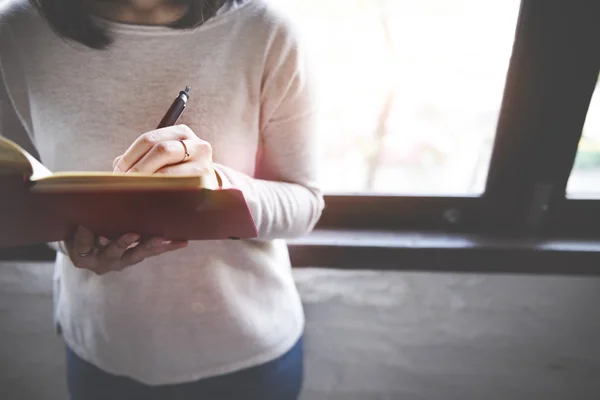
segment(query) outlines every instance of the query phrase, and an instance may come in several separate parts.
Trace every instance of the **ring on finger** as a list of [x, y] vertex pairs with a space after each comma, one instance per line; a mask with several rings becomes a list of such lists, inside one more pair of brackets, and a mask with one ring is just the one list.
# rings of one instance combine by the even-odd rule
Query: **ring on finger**
[[185, 162], [190, 156], [187, 146], [185, 143], [185, 141], [180, 139], [179, 142], [183, 145], [184, 149], [184, 156], [181, 162]]

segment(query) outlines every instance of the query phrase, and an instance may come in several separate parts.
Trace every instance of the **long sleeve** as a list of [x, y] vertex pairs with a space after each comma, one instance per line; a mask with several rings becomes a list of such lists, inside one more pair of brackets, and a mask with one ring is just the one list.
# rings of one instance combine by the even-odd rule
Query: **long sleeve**
[[283, 27], [272, 38], [265, 60], [265, 70], [262, 82], [260, 120], [260, 141], [255, 171], [255, 175], [251, 177], [220, 164], [216, 165], [216, 170], [226, 177], [233, 186], [239, 188], [244, 194], [248, 202], [259, 233], [259, 239], [293, 238], [310, 232], [320, 217], [324, 206], [323, 195], [317, 184], [317, 170], [315, 140], [316, 109], [313, 78], [305, 55], [301, 49], [296, 35]]
[[[31, 138], [26, 129], [22, 120], [16, 112], [10, 97], [9, 96], [3, 78], [0, 82], [0, 136], [3, 136], [15, 142], [33, 155], [35, 156], [36, 152]], [[2, 71], [2, 66], [0, 63], [0, 71]]]
[[[32, 136], [28, 133], [28, 129], [26, 129], [27, 123], [24, 119], [16, 110], [12, 99], [9, 95], [6, 83], [4, 80], [4, 70], [1, 58], [0, 60], [0, 136], [3, 136], [15, 142], [35, 157], [38, 157], [33, 141]], [[66, 254], [66, 250], [63, 242], [48, 243], [49, 247], [58, 252], [62, 252]]]

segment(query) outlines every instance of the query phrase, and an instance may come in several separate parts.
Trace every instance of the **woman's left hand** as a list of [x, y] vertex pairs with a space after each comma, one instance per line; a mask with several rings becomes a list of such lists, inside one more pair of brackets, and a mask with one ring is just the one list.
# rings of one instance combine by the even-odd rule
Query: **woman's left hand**
[[201, 175], [216, 187], [218, 186], [216, 174], [213, 165], [211, 144], [201, 139], [186, 125], [178, 125], [148, 132], [142, 135], [128, 148], [124, 154], [116, 158], [113, 163], [114, 172], [130, 173], [134, 172], [156, 174], [180, 175], [184, 174]]

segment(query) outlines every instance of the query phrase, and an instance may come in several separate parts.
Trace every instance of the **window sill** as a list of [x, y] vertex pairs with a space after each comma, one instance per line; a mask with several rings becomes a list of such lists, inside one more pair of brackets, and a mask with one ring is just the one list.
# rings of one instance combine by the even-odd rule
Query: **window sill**
[[544, 239], [510, 238], [468, 234], [446, 233], [402, 232], [340, 230], [322, 230], [318, 229], [306, 237], [288, 241], [292, 263], [296, 268], [309, 267], [324, 267], [346, 269], [360, 269], [447, 272], [498, 273], [547, 275], [600, 275], [600, 240]]
[[[510, 238], [479, 234], [443, 233], [412, 231], [399, 232], [354, 230], [332, 230], [318, 229], [306, 237], [288, 241], [292, 263], [295, 268], [311, 267], [432, 272], [454, 272], [549, 275], [600, 275], [600, 240]], [[39, 246], [0, 251], [0, 260], [49, 261], [55, 259], [55, 253], [48, 246]]]

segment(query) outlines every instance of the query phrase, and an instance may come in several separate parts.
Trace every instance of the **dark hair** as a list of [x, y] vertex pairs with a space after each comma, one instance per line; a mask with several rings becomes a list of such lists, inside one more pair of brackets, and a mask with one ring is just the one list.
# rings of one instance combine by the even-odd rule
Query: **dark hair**
[[[65, 38], [70, 39], [94, 49], [102, 49], [110, 45], [112, 40], [109, 34], [94, 22], [91, 16], [91, 12], [88, 6], [88, 0], [29, 0], [48, 22], [57, 34]], [[188, 29], [196, 27], [214, 15], [218, 9], [224, 2], [224, 0], [169, 0], [175, 4], [188, 4], [188, 11], [182, 18], [169, 26], [174, 29]]]

